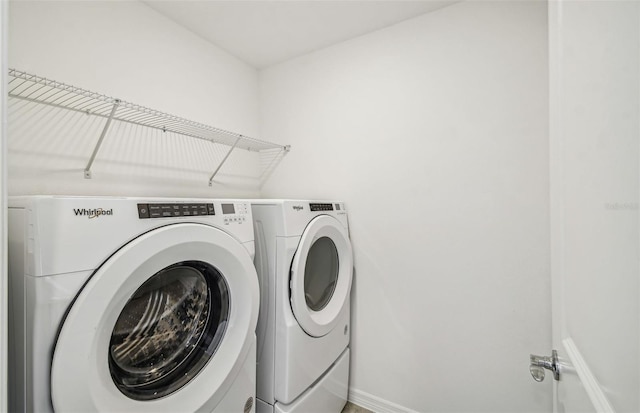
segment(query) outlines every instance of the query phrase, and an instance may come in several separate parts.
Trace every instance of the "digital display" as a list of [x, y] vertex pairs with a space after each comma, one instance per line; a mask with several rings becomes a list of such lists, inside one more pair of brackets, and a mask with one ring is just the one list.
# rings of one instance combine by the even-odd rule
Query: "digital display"
[[222, 208], [222, 213], [225, 214], [235, 214], [235, 211], [234, 204], [221, 204]]

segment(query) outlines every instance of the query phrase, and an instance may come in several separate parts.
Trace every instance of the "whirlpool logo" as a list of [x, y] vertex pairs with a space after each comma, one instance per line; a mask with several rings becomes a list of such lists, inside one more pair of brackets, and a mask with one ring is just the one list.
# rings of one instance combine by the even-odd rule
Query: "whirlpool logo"
[[105, 209], [101, 208], [93, 209], [75, 209], [74, 207], [73, 211], [76, 216], [86, 216], [90, 219], [97, 218], [103, 216], [113, 216], [113, 209]]
[[303, 210], [303, 206], [294, 205], [292, 208], [296, 211], [301, 211]]

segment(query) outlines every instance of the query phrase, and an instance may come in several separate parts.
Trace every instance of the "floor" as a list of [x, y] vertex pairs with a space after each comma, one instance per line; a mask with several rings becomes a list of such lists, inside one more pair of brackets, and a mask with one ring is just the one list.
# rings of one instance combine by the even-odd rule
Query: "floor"
[[362, 407], [356, 405], [350, 402], [347, 402], [347, 403], [342, 411], [342, 413], [375, 413], [371, 411]]

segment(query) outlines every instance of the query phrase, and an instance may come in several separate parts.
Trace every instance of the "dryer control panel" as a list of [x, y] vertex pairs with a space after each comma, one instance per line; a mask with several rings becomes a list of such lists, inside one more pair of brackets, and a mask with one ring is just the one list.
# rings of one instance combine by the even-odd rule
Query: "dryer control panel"
[[309, 204], [310, 210], [311, 212], [322, 211], [339, 211], [344, 210], [344, 207], [339, 203], [311, 203]]
[[310, 211], [314, 212], [317, 211], [333, 211], [334, 209], [333, 204], [329, 203], [309, 203]]

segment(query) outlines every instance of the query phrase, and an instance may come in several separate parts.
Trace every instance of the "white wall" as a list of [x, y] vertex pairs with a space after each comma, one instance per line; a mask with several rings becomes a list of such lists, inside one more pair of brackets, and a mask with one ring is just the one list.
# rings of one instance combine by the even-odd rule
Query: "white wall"
[[[249, 136], [257, 136], [257, 71], [251, 67], [164, 17], [138, 1], [108, 2], [15, 1], [10, 4], [10, 26], [9, 65], [15, 68]], [[235, 152], [212, 190], [207, 186], [208, 178], [224, 154], [222, 149], [215, 150], [206, 142], [167, 137], [160, 132], [150, 135], [140, 128], [128, 129], [115, 124], [107, 136], [94, 165], [94, 180], [84, 180], [82, 171], [98, 138], [104, 121], [84, 115], [62, 115], [49, 108], [25, 108], [24, 103], [12, 101], [9, 116], [9, 189], [11, 194], [44, 193], [192, 196], [257, 196], [259, 192], [254, 178], [259, 173], [255, 155]]]
[[522, 412], [551, 411], [551, 380], [535, 384], [528, 372], [529, 352], [550, 352], [548, 113], [548, 71], [546, 2], [463, 2], [260, 72], [261, 135], [265, 138], [280, 137], [294, 147], [262, 190], [265, 197], [283, 197], [343, 199], [348, 205], [355, 256], [355, 279], [353, 308], [351, 398], [361, 404], [391, 407], [393, 403], [421, 412]]

